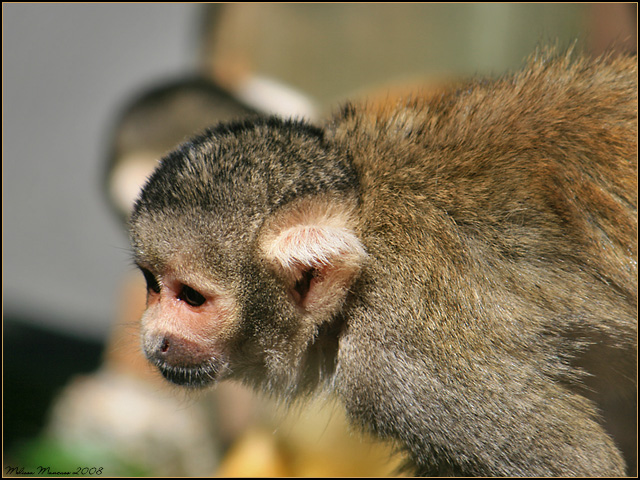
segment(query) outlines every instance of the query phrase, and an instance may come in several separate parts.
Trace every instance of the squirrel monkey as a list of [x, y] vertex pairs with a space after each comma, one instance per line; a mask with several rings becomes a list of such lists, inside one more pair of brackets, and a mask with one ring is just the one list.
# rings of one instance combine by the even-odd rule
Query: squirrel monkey
[[474, 80], [431, 98], [411, 98], [392, 106], [347, 105], [321, 128], [301, 121], [264, 117], [212, 127], [165, 156], [139, 196], [130, 220], [134, 257], [147, 282], [148, 300], [142, 323], [144, 353], [170, 382], [194, 389], [234, 378], [290, 402], [324, 389], [336, 392], [353, 424], [405, 448], [417, 475], [550, 476], [624, 476], [625, 459], [603, 425], [588, 383], [597, 376], [599, 389], [627, 397], [635, 412], [637, 283], [637, 62], [635, 57], [588, 59], [548, 53], [536, 55], [522, 72], [494, 80]]

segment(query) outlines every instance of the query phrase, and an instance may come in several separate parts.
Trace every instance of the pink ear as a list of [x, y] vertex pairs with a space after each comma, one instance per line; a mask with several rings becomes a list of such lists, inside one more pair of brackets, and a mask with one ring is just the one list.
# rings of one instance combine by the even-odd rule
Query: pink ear
[[366, 254], [365, 250], [359, 239], [353, 231], [345, 225], [345, 218], [324, 215], [317, 218], [296, 218], [289, 218], [295, 222], [279, 222], [278, 227], [270, 232], [262, 245], [266, 257], [286, 282], [292, 299], [305, 312], [315, 317], [324, 317], [333, 313], [340, 307], [349, 287], [360, 269]]

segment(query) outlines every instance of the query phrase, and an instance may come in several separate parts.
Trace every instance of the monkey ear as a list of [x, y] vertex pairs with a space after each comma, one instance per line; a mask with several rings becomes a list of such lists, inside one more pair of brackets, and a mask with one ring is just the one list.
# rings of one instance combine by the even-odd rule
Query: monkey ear
[[350, 216], [346, 210], [324, 205], [324, 207], [317, 205], [301, 206], [297, 209], [281, 216], [267, 230], [262, 242], [262, 250], [269, 262], [284, 281], [295, 304], [306, 313], [314, 317], [323, 319], [335, 312], [341, 305], [366, 256], [365, 250], [360, 240], [350, 226]]

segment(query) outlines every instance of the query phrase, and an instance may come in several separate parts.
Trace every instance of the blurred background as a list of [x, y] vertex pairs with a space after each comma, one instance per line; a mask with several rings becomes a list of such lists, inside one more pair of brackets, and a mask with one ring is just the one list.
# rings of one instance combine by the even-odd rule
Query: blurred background
[[[385, 97], [420, 85], [428, 88], [471, 75], [496, 75], [518, 68], [537, 45], [553, 43], [565, 48], [573, 44], [595, 55], [611, 47], [621, 51], [636, 51], [636, 4], [193, 4], [37, 4], [3, 3], [3, 466], [51, 465], [52, 469], [82, 461], [111, 467], [106, 475], [188, 475], [243, 474], [243, 445], [251, 445], [250, 458], [266, 458], [257, 474], [387, 474], [377, 463], [364, 460], [370, 471], [346, 458], [344, 469], [327, 472], [324, 458], [303, 462], [295, 459], [302, 455], [285, 440], [272, 441], [274, 429], [298, 439], [295, 426], [284, 427], [286, 419], [268, 420], [259, 403], [245, 392], [230, 391], [197, 401], [167, 392], [139, 362], [135, 326], [145, 291], [131, 264], [124, 222], [136, 192], [157, 158], [191, 133], [217, 121], [263, 112], [299, 116], [318, 121], [348, 97]], [[134, 432], [133, 420], [160, 398], [153, 415]], [[163, 430], [150, 432], [165, 414], [177, 419]], [[124, 441], [133, 457], [109, 452]], [[389, 458], [367, 443], [366, 455]], [[328, 419], [319, 430], [332, 431]], [[320, 439], [310, 442], [318, 453]], [[338, 418], [336, 432], [345, 431]], [[215, 409], [199, 405], [211, 401]]]

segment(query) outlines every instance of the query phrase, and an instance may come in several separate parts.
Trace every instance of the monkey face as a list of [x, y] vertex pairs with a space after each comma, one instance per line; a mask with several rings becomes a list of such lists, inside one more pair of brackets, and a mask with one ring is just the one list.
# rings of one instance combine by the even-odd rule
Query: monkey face
[[[228, 130], [201, 137], [165, 158], [143, 191], [130, 222], [136, 262], [147, 280], [148, 305], [142, 321], [144, 353], [169, 381], [189, 387], [202, 387], [228, 377], [247, 379], [253, 384], [280, 385], [299, 384], [311, 357], [309, 350], [323, 344], [322, 334], [337, 315], [367, 254], [356, 233], [356, 196], [345, 191], [353, 173], [346, 171], [342, 157], [327, 151], [314, 131], [301, 124], [293, 126], [271, 125], [259, 135], [245, 135], [244, 129], [229, 136]], [[244, 135], [241, 145], [236, 137]]]
[[[351, 211], [356, 207], [344, 198], [339, 201], [314, 197], [296, 202], [276, 211], [264, 222], [257, 235], [257, 247], [242, 266], [228, 267], [238, 260], [220, 245], [216, 248], [204, 247], [205, 239], [195, 240], [195, 234], [163, 237], [156, 228], [152, 237], [141, 234], [137, 236], [137, 263], [147, 282], [147, 309], [142, 320], [143, 348], [147, 357], [169, 381], [186, 387], [203, 387], [227, 377], [249, 378], [252, 383], [267, 383], [269, 390], [276, 384], [305, 384], [301, 379], [313, 358], [308, 350], [327, 348], [325, 333], [337, 334], [333, 323], [366, 256], [364, 249], [353, 229]], [[193, 257], [180, 245], [198, 245], [206, 252], [216, 250], [218, 259], [223, 258], [228, 268], [218, 267], [197, 256]], [[162, 223], [179, 221], [163, 217]]]
[[199, 387], [207, 385], [225, 377], [228, 373], [228, 351], [226, 345], [233, 332], [233, 328], [237, 323], [237, 307], [233, 296], [205, 278], [185, 274], [183, 270], [166, 267], [159, 273], [152, 273], [149, 267], [139, 266], [147, 283], [147, 308], [142, 318], [143, 350], [149, 361], [157, 367], [166, 379], [179, 385], [190, 387]]

